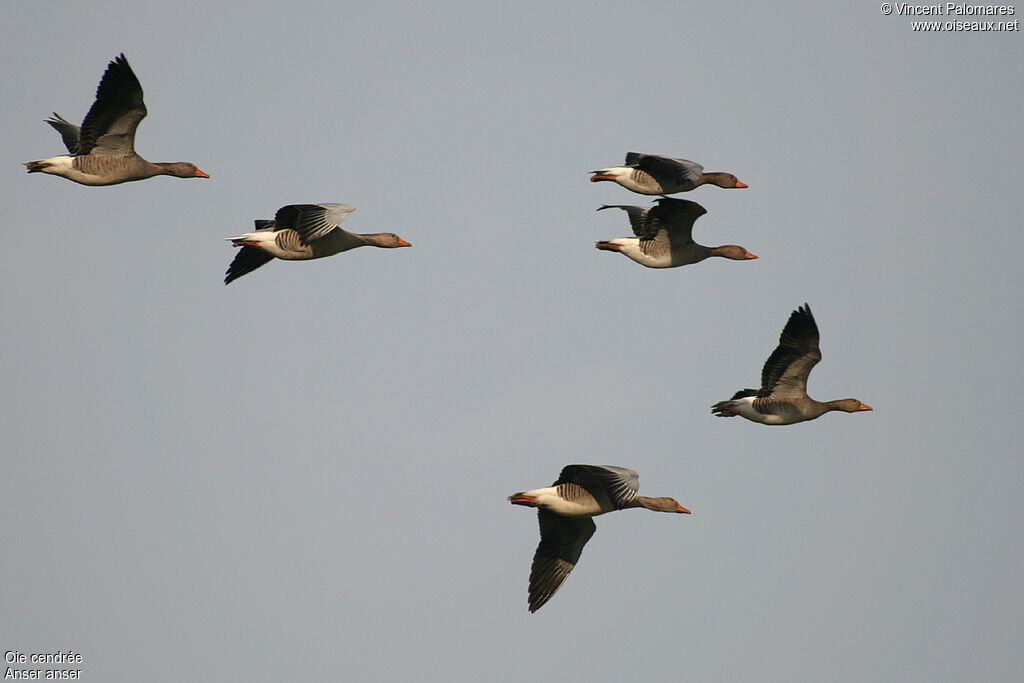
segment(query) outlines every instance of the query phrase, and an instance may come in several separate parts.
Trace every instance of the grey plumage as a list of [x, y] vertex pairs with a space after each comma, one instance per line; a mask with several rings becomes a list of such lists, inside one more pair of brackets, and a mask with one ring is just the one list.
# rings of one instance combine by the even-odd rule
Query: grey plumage
[[660, 240], [680, 245], [692, 242], [692, 231], [695, 221], [708, 212], [700, 204], [689, 200], [662, 197], [656, 200], [657, 204], [649, 208], [621, 205], [603, 205], [598, 210], [609, 208], [620, 208], [627, 212], [634, 234], [642, 240]]
[[690, 160], [630, 152], [626, 156], [624, 166], [608, 168], [592, 171], [591, 182], [612, 181], [634, 192], [647, 195], [662, 195], [688, 191], [705, 184], [710, 184], [725, 188], [743, 188], [748, 187], [730, 173], [722, 172], [705, 173], [701, 165]]
[[602, 466], [574, 464], [565, 466], [553, 486], [572, 483], [581, 487], [596, 500], [603, 510], [607, 511], [624, 509], [635, 499], [639, 488], [638, 473], [633, 470], [617, 466], [604, 465]]
[[350, 213], [355, 211], [355, 207], [345, 204], [326, 203], [322, 204], [308, 204], [286, 205], [277, 211], [274, 221], [278, 229], [291, 229], [297, 232], [303, 244], [309, 244], [323, 237], [338, 227]]
[[649, 208], [625, 205], [604, 205], [597, 209], [618, 208], [626, 211], [637, 242], [631, 242], [629, 238], [599, 241], [596, 245], [598, 249], [620, 252], [644, 266], [654, 268], [670, 268], [696, 263], [714, 255], [735, 260], [745, 260], [757, 258], [745, 249], [736, 245], [709, 247], [696, 243], [692, 237], [692, 231], [696, 220], [707, 212], [702, 206], [693, 201], [663, 197], [658, 199], [656, 205]]
[[135, 152], [134, 141], [137, 128], [147, 113], [141, 85], [124, 55], [122, 53], [108, 64], [97, 88], [96, 97], [79, 128], [55, 112], [46, 122], [58, 132], [71, 158], [59, 157], [24, 163], [29, 173], [41, 172], [65, 177], [77, 183], [93, 186], [111, 185], [162, 175], [205, 178], [210, 177], [189, 162], [149, 162]]
[[531, 565], [528, 593], [528, 605], [531, 612], [536, 611], [548, 601], [566, 580], [580, 557], [584, 547], [596, 530], [592, 515], [635, 507], [644, 507], [652, 510], [689, 513], [672, 498], [647, 498], [638, 496], [638, 476], [635, 471], [619, 466], [574, 464], [565, 466], [552, 486], [559, 502], [564, 501], [572, 505], [560, 513], [557, 508], [548, 510], [538, 497], [542, 491], [514, 493], [508, 499], [514, 504], [537, 507], [541, 537]]
[[[872, 409], [856, 399], [840, 399], [824, 402], [813, 399], [807, 393], [807, 383], [810, 372], [821, 359], [819, 329], [807, 303], [792, 312], [780, 336], [778, 344], [763, 365], [760, 389], [746, 389], [736, 392], [731, 399], [712, 404], [712, 413], [721, 417], [742, 416], [753, 421], [776, 425], [785, 425], [814, 419], [829, 411], [858, 412]], [[743, 402], [752, 397], [753, 401]]]
[[80, 127], [69, 122], [55, 112], [54, 112], [51, 118], [45, 121], [54, 128], [61, 135], [63, 143], [71, 155], [77, 155], [79, 147]]
[[549, 600], [565, 581], [579, 560], [583, 548], [596, 531], [596, 525], [590, 517], [565, 517], [538, 508], [538, 521], [541, 539], [535, 552], [530, 571], [528, 594], [528, 610], [534, 613]]
[[91, 154], [97, 156], [134, 154], [134, 140], [136, 129], [147, 113], [141, 84], [122, 53], [109, 64], [98, 86], [95, 101], [84, 119], [80, 130], [78, 150], [79, 155]]
[[661, 186], [665, 187], [664, 191], [671, 190], [671, 193], [691, 190], [696, 187], [704, 172], [703, 165], [689, 160], [632, 152], [626, 154], [625, 164], [645, 173]]
[[791, 313], [791, 314], [780, 336], [779, 344], [772, 352], [762, 368], [761, 387], [758, 392], [758, 397], [795, 398], [806, 396], [806, 384], [810, 371], [822, 358], [819, 346], [820, 342], [820, 333], [807, 303]]
[[322, 258], [365, 245], [390, 248], [412, 245], [392, 233], [357, 234], [342, 229], [339, 224], [356, 208], [346, 204], [323, 203], [286, 205], [277, 210], [274, 220], [256, 219], [254, 232], [227, 239], [240, 249], [226, 271], [224, 282], [228, 284], [238, 278], [264, 265], [275, 257], [285, 260], [308, 260]]

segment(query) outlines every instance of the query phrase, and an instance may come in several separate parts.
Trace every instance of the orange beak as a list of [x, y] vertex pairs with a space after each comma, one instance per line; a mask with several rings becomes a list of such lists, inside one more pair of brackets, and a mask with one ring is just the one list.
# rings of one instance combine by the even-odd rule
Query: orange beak
[[408, 247], [412, 246], [411, 244], [403, 239], [399, 238], [398, 242], [398, 246], [401, 247]]
[[677, 512], [680, 513], [691, 514], [691, 511], [685, 508], [677, 503]]
[[746, 260], [757, 259], [758, 257], [748, 251], [748, 252], [745, 253], [744, 259]]
[[748, 185], [747, 185], [742, 182], [737, 180], [735, 187], [738, 188], [748, 188]]
[[195, 172], [194, 177], [207, 178], [211, 177], [210, 176], [201, 170], [197, 168]]
[[858, 411], [869, 411], [873, 410], [871, 407], [863, 403], [861, 403], [858, 409]]

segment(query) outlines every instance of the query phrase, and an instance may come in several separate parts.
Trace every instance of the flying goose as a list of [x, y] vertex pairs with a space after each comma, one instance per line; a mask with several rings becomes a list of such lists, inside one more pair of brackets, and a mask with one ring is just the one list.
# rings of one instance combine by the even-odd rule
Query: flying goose
[[819, 347], [819, 331], [807, 303], [792, 313], [781, 334], [779, 344], [763, 365], [761, 390], [745, 389], [738, 392], [729, 400], [717, 402], [712, 407], [712, 412], [719, 417], [741, 416], [749, 420], [769, 425], [785, 425], [814, 419], [827, 412], [837, 410], [851, 413], [873, 409], [854, 398], [818, 402], [807, 395], [806, 384], [810, 372], [822, 357]]
[[366, 245], [386, 248], [407, 247], [412, 245], [392, 233], [356, 234], [342, 229], [338, 226], [355, 207], [344, 204], [325, 203], [286, 205], [278, 210], [273, 220], [255, 220], [256, 231], [225, 239], [241, 249], [230, 264], [224, 282], [228, 283], [260, 267], [275, 258], [286, 260], [308, 260], [325, 257]]
[[718, 172], [705, 173], [701, 164], [687, 160], [632, 152], [626, 154], [625, 165], [591, 171], [594, 175], [590, 178], [591, 182], [612, 181], [634, 192], [649, 195], [671, 194], [692, 190], [700, 185], [711, 184], [726, 188], [745, 188], [749, 186], [739, 181], [732, 173]]
[[638, 474], [632, 470], [615, 466], [574, 464], [565, 466], [554, 484], [550, 487], [514, 493], [507, 498], [512, 504], [538, 508], [538, 516], [541, 538], [533, 559], [529, 582], [529, 612], [535, 612], [548, 601], [564, 582], [578, 561], [584, 546], [597, 529], [591, 517], [617, 510], [641, 507], [659, 512], [690, 513], [672, 498], [650, 498], [636, 495], [638, 488]]
[[658, 204], [650, 208], [621, 205], [604, 205], [597, 209], [618, 208], [626, 211], [636, 237], [620, 238], [596, 242], [596, 249], [619, 252], [640, 264], [652, 268], [670, 268], [696, 263], [712, 256], [717, 256], [735, 260], [748, 260], [758, 258], [741, 246], [731, 245], [709, 247], [695, 243], [692, 238], [692, 229], [695, 221], [707, 212], [703, 207], [692, 201], [664, 197], [657, 200]]
[[162, 175], [205, 178], [210, 177], [194, 165], [186, 162], [152, 163], [139, 156], [134, 149], [134, 140], [137, 127], [147, 113], [141, 85], [123, 53], [109, 63], [97, 89], [96, 99], [79, 128], [56, 113], [47, 122], [60, 133], [69, 154], [25, 163], [29, 173], [40, 172], [62, 176], [77, 183], [93, 186], [112, 185]]

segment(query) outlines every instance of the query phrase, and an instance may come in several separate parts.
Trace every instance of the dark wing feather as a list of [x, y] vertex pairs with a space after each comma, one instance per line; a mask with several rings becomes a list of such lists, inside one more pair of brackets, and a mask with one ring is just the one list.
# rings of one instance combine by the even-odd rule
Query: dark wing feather
[[821, 359], [819, 344], [819, 331], [809, 307], [806, 303], [792, 313], [780, 336], [779, 344], [766, 361], [762, 371], [762, 385], [758, 395], [762, 397], [771, 396], [775, 398], [798, 398], [806, 396], [806, 381], [811, 370]]
[[648, 173], [656, 178], [663, 178], [670, 179], [681, 185], [687, 185], [696, 182], [703, 174], [703, 167], [698, 163], [683, 159], [678, 159], [654, 155], [631, 153], [626, 156], [626, 163]]
[[620, 205], [603, 205], [597, 209], [598, 211], [609, 208], [618, 208], [626, 211], [634, 234], [641, 238], [645, 238], [645, 218], [649, 209], [640, 206]]
[[744, 398], [753, 396], [757, 396], [759, 394], [759, 390], [755, 389], [751, 389], [747, 388], [738, 391], [732, 396], [730, 400], [733, 401]]
[[680, 244], [692, 241], [692, 231], [695, 221], [708, 211], [694, 201], [664, 197], [657, 200], [658, 204], [650, 209], [647, 216], [648, 229], [656, 234], [658, 230], [666, 229], [673, 244]]
[[279, 209], [275, 217], [275, 221], [280, 228], [291, 228], [298, 233], [303, 244], [307, 245], [329, 233], [339, 226], [348, 214], [355, 210], [353, 206], [342, 204], [298, 204], [284, 206]]
[[239, 250], [226, 272], [224, 283], [226, 285], [238, 278], [264, 265], [269, 261], [273, 260], [273, 256], [259, 248], [248, 246], [243, 246]]
[[52, 118], [45, 120], [50, 125], [61, 135], [64, 144], [70, 154], [75, 156], [78, 152], [80, 133], [80, 128], [66, 120], [54, 111]]
[[530, 612], [535, 612], [548, 601], [565, 581], [579, 559], [583, 548], [595, 532], [596, 526], [590, 517], [565, 517], [538, 508], [538, 517], [541, 539], [535, 553], [531, 568], [528, 593]]
[[97, 89], [96, 99], [85, 118], [81, 128], [78, 154], [109, 155], [130, 154], [134, 152], [134, 138], [137, 127], [147, 113], [143, 98], [142, 87], [123, 54], [110, 62]]
[[638, 476], [635, 471], [620, 467], [576, 464], [565, 466], [554, 484], [574, 483], [584, 488], [596, 499], [603, 510], [622, 509], [635, 498], [638, 490]]

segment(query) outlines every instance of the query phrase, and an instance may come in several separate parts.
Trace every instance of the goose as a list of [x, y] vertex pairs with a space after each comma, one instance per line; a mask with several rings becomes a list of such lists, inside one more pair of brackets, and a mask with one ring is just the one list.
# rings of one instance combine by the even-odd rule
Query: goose
[[225, 285], [276, 258], [284, 260], [308, 260], [321, 258], [366, 245], [386, 248], [409, 247], [410, 243], [391, 233], [357, 234], [343, 230], [338, 226], [356, 207], [344, 204], [325, 203], [286, 205], [278, 210], [273, 220], [255, 220], [256, 231], [225, 239], [241, 249], [230, 264], [224, 280]]
[[564, 582], [579, 559], [584, 546], [597, 529], [592, 517], [617, 510], [640, 507], [655, 511], [690, 514], [675, 499], [666, 497], [654, 498], [638, 496], [638, 475], [635, 471], [618, 466], [573, 464], [564, 467], [555, 483], [550, 487], [514, 493], [507, 498], [512, 504], [538, 508], [538, 516], [541, 538], [533, 559], [529, 581], [528, 598], [529, 612], [535, 612], [549, 600]]
[[123, 53], [109, 63], [97, 89], [96, 99], [79, 128], [56, 113], [45, 121], [60, 133], [69, 154], [36, 161], [25, 162], [28, 173], [39, 172], [61, 176], [80, 184], [91, 186], [103, 186], [144, 179], [159, 175], [168, 175], [184, 178], [210, 178], [207, 174], [188, 162], [152, 163], [142, 158], [134, 151], [134, 140], [137, 127], [147, 113], [141, 85]]
[[695, 221], [707, 212], [702, 206], [692, 201], [664, 197], [657, 200], [657, 206], [649, 208], [621, 205], [603, 205], [596, 210], [618, 208], [626, 211], [636, 237], [628, 237], [596, 242], [596, 249], [619, 252], [636, 262], [650, 268], [670, 268], [696, 263], [712, 256], [722, 257], [734, 260], [749, 260], [758, 258], [741, 246], [733, 245], [709, 247], [695, 243], [692, 238], [692, 229]]
[[809, 373], [822, 357], [819, 347], [819, 330], [809, 307], [806, 303], [792, 313], [780, 336], [779, 344], [763, 365], [761, 390], [745, 389], [738, 392], [729, 400], [716, 402], [712, 407], [712, 413], [719, 417], [730, 417], [738, 415], [752, 421], [770, 425], [787, 425], [814, 419], [827, 412], [836, 410], [850, 413], [873, 410], [857, 399], [851, 398], [821, 402], [810, 398], [805, 390]]
[[689, 191], [701, 185], [710, 184], [725, 188], [747, 188], [748, 186], [737, 179], [734, 174], [723, 172], [715, 172], [705, 173], [702, 165], [689, 160], [632, 152], [626, 154], [625, 165], [592, 171], [591, 182], [612, 181], [634, 192], [647, 195], [661, 195]]

